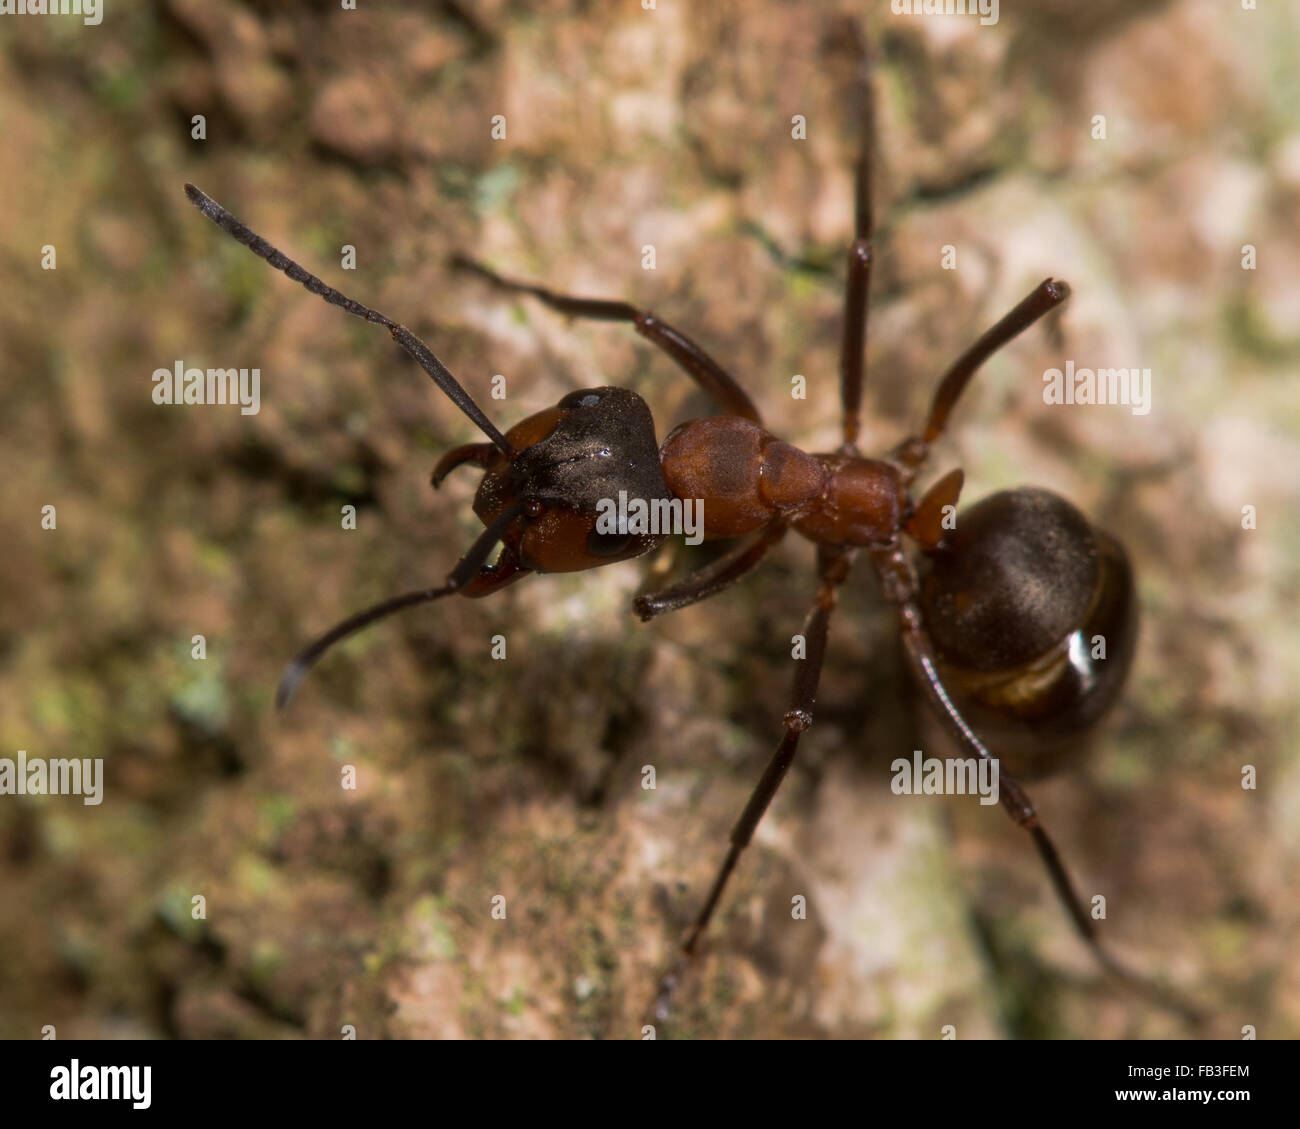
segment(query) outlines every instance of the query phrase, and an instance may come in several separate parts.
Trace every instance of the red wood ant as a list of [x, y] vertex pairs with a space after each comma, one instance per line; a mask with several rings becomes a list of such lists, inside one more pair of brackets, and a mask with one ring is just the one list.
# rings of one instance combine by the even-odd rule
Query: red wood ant
[[[191, 202], [229, 235], [325, 301], [385, 328], [488, 439], [451, 449], [435, 465], [433, 486], [465, 464], [484, 472], [472, 507], [486, 528], [439, 586], [397, 596], [347, 618], [307, 647], [287, 668], [276, 693], [283, 708], [313, 664], [336, 642], [397, 610], [449, 596], [486, 597], [530, 574], [586, 570], [643, 555], [662, 543], [663, 534], [602, 531], [597, 504], [624, 491], [630, 499], [702, 501], [706, 538], [744, 538], [734, 550], [664, 590], [637, 597], [633, 607], [644, 621], [715, 595], [745, 577], [792, 528], [817, 546], [818, 590], [803, 627], [807, 656], [798, 664], [781, 740], [730, 835], [730, 849], [653, 1002], [655, 1017], [665, 1019], [670, 995], [714, 914], [727, 882], [795, 758], [802, 734], [810, 727], [837, 592], [863, 550], [897, 615], [905, 660], [926, 702], [964, 755], [992, 762], [991, 741], [1005, 754], [1031, 755], [1035, 773], [1048, 766], [1065, 741], [1090, 730], [1122, 690], [1136, 638], [1137, 608], [1132, 573], [1123, 547], [1059, 495], [1031, 487], [998, 492], [966, 510], [950, 529], [964, 474], [954, 469], [913, 502], [909, 490], [973, 375], [991, 355], [1066, 300], [1069, 286], [1049, 277], [973, 343], [941, 377], [924, 428], [879, 460], [862, 456], [856, 444], [864, 370], [873, 227], [870, 175], [871, 100], [868, 84], [861, 100], [865, 140], [855, 167], [855, 233], [849, 249], [840, 366], [843, 444], [833, 453], [809, 454], [768, 433], [752, 400], [729, 373], [683, 332], [626, 302], [569, 296], [508, 278], [461, 256], [456, 264], [505, 292], [529, 295], [567, 316], [628, 323], [681, 367], [716, 404], [720, 414], [682, 423], [658, 446], [651, 411], [638, 394], [615, 386], [576, 390], [502, 434], [425, 344], [402, 326], [332, 288], [275, 249], [193, 185], [184, 187]], [[1186, 1015], [1196, 1014], [1169, 992], [1127, 973], [1103, 948], [1059, 855], [1024, 789], [1003, 769], [998, 798], [1009, 816], [1028, 833], [1076, 930], [1107, 971]], [[920, 549], [921, 572], [904, 547], [904, 534]], [[1107, 640], [1106, 659], [1092, 658], [1094, 637]]]

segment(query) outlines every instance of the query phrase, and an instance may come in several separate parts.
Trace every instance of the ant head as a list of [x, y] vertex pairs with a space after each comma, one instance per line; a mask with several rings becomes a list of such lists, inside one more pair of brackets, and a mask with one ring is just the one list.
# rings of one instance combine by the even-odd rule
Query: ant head
[[190, 202], [229, 235], [325, 301], [386, 330], [490, 441], [449, 450], [433, 473], [434, 486], [454, 467], [470, 462], [485, 469], [473, 508], [488, 528], [449, 576], [449, 590], [461, 588], [475, 578], [498, 541], [505, 546], [501, 564], [540, 572], [579, 571], [641, 555], [658, 545], [662, 536], [627, 532], [609, 519], [609, 510], [627, 515], [626, 504], [639, 499], [644, 505], [672, 499], [661, 469], [652, 416], [645, 402], [630, 390], [602, 386], [565, 395], [556, 406], [522, 421], [504, 436], [427, 345], [399, 323], [332, 288], [277, 250], [195, 186], [184, 186]]
[[628, 500], [672, 499], [662, 473], [652, 414], [642, 398], [628, 389], [599, 387], [567, 393], [555, 406], [524, 419], [505, 435], [516, 453], [512, 459], [498, 458], [487, 468], [474, 502], [474, 511], [487, 526], [512, 507], [522, 506], [522, 513], [501, 538], [522, 566], [540, 572], [580, 571], [642, 555], [660, 544], [662, 536], [619, 532], [616, 519], [621, 493]]

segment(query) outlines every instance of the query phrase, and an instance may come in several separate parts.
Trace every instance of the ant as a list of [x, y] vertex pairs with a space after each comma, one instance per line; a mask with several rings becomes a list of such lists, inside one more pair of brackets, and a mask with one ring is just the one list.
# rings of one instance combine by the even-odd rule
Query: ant
[[[736, 865], [795, 759], [801, 737], [809, 729], [838, 593], [859, 553], [865, 554], [896, 614], [905, 662], [931, 711], [965, 755], [1000, 767], [998, 798], [1010, 818], [1029, 836], [1073, 925], [1105, 971], [1197, 1023], [1200, 1015], [1170, 991], [1130, 973], [1104, 949], [1055, 846], [1023, 787], [1005, 770], [990, 743], [1041, 775], [1097, 723], [1122, 692], [1137, 637], [1137, 605], [1132, 570], [1123, 546], [1060, 496], [1037, 487], [998, 491], [951, 519], [964, 482], [960, 468], [944, 475], [914, 502], [909, 491], [975, 372], [998, 350], [1063, 303], [1071, 292], [1064, 281], [1045, 279], [960, 355], [939, 380], [924, 427], [880, 459], [864, 457], [857, 446], [865, 357], [874, 228], [871, 176], [874, 111], [868, 75], [854, 89], [864, 138], [854, 169], [854, 238], [849, 247], [840, 360], [842, 444], [831, 453], [809, 454], [767, 432], [755, 403], [731, 375], [685, 333], [627, 302], [571, 296], [508, 278], [462, 255], [453, 262], [502, 292], [526, 295], [569, 317], [626, 323], [672, 359], [710, 397], [720, 414], [680, 423], [659, 446], [648, 404], [632, 390], [606, 386], [575, 391], [502, 433], [426, 344], [401, 325], [334, 289], [277, 250], [191, 183], [184, 187], [190, 202], [229, 235], [323, 300], [385, 329], [487, 438], [446, 451], [431, 473], [435, 489], [454, 469], [470, 465], [483, 473], [472, 507], [486, 527], [440, 585], [393, 597], [344, 620], [305, 648], [288, 666], [277, 688], [276, 706], [285, 708], [307, 672], [334, 643], [401, 609], [451, 596], [485, 598], [531, 574], [587, 570], [645, 555], [664, 541], [661, 533], [608, 531], [599, 520], [599, 506], [623, 493], [642, 502], [702, 501], [705, 538], [744, 539], [731, 551], [662, 591], [637, 596], [633, 607], [643, 622], [714, 596], [744, 578], [791, 529], [816, 545], [817, 590], [801, 632], [807, 649], [796, 670], [781, 739], [736, 823], [717, 874], [651, 1004], [655, 1019], [667, 1019], [670, 999], [707, 928]], [[1108, 657], [1094, 657], [1093, 640], [1104, 638]], [[905, 537], [919, 549], [920, 569], [904, 545]]]

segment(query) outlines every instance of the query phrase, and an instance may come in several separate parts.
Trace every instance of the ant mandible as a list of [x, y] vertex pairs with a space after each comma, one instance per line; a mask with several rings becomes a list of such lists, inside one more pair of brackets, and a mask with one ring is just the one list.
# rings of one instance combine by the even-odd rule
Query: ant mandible
[[[875, 128], [870, 80], [865, 71], [855, 91], [864, 137], [855, 166], [854, 238], [849, 248], [840, 362], [843, 443], [833, 453], [809, 454], [769, 434], [753, 401], [730, 374], [682, 331], [626, 302], [569, 296], [503, 276], [461, 255], [454, 262], [503, 292], [526, 294], [566, 316], [627, 323], [676, 362], [716, 404], [721, 414], [682, 423], [658, 446], [651, 410], [635, 391], [610, 386], [574, 391], [502, 434], [427, 345], [406, 328], [334, 289], [289, 259], [190, 183], [184, 187], [190, 202], [224, 231], [324, 301], [385, 328], [488, 439], [448, 450], [431, 474], [435, 488], [455, 468], [469, 464], [484, 473], [472, 506], [486, 528], [439, 586], [397, 596], [347, 618], [303, 650], [283, 673], [276, 702], [283, 709], [310, 668], [335, 642], [400, 609], [450, 596], [487, 597], [530, 574], [587, 570], [646, 554], [662, 543], [663, 534], [604, 532], [598, 525], [598, 503], [620, 494], [645, 501], [702, 500], [705, 538], [746, 538], [735, 549], [663, 591], [636, 597], [634, 607], [643, 621], [711, 597], [745, 577], [792, 528], [817, 546], [817, 591], [802, 630], [807, 650], [797, 669], [780, 742], [730, 834], [730, 845], [714, 881], [653, 1001], [654, 1016], [666, 1019], [670, 997], [712, 917], [731, 874], [793, 762], [802, 734], [810, 727], [832, 613], [858, 551], [864, 550], [898, 618], [903, 654], [922, 696], [961, 750], [981, 761], [995, 760], [984, 736], [1046, 768], [1064, 742], [1090, 730], [1119, 695], [1130, 664], [1138, 622], [1133, 577], [1124, 548], [1059, 495], [1034, 487], [1001, 491], [968, 508], [949, 530], [964, 472], [950, 471], [913, 503], [909, 489], [975, 372], [990, 356], [1067, 299], [1069, 286], [1049, 277], [954, 361], [938, 384], [924, 428], [879, 460], [862, 456], [857, 446], [872, 264], [871, 146]], [[1015, 823], [1027, 832], [1079, 934], [1106, 971], [1194, 1019], [1176, 997], [1122, 968], [1099, 943], [1095, 927], [1025, 790], [1002, 767], [998, 800]], [[918, 547], [925, 564], [922, 578], [903, 545], [904, 534]], [[1108, 658], [1092, 658], [1095, 636], [1107, 640]]]

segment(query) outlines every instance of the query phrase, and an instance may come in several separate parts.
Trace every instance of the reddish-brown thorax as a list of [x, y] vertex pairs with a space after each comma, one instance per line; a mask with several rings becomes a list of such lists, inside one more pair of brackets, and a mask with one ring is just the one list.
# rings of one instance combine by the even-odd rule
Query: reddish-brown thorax
[[668, 436], [659, 451], [664, 478], [675, 497], [702, 500], [705, 539], [735, 537], [754, 531], [779, 518], [818, 544], [849, 546], [879, 545], [892, 541], [907, 518], [908, 501], [899, 470], [890, 463], [846, 454], [809, 454], [774, 437], [759, 425], [738, 416], [717, 416], [683, 423]]

